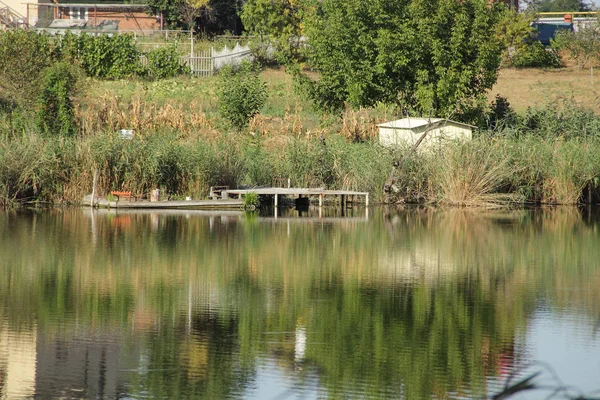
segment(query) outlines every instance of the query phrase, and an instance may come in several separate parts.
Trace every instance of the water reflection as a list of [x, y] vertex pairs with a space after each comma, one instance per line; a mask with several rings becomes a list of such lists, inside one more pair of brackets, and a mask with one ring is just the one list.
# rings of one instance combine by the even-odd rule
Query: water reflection
[[[587, 391], [595, 389], [590, 377], [600, 377], [600, 369], [590, 360], [599, 359], [600, 283], [598, 213], [566, 208], [501, 212], [419, 209], [401, 211], [377, 210], [368, 217], [358, 207], [342, 218], [336, 210], [311, 210], [300, 217], [295, 210], [276, 218], [233, 212], [225, 213], [178, 211], [167, 212], [11, 211], [0, 213], [0, 395], [9, 398], [50, 397], [217, 398], [404, 398], [484, 396], [498, 390], [511, 373], [535, 359], [548, 360], [569, 382]], [[586, 354], [582, 363], [567, 354]]]

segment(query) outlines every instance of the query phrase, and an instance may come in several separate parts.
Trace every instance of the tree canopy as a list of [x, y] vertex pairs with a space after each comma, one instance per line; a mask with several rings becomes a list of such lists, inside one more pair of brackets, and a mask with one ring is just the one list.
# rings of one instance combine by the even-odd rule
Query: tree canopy
[[589, 4], [582, 0], [540, 0], [535, 2], [534, 2], [533, 6], [537, 11], [542, 12], [546, 12], [587, 11], [591, 10], [590, 4]]
[[184, 28], [190, 30], [194, 30], [200, 28], [204, 33], [213, 34], [219, 34], [229, 31], [239, 33], [241, 29], [241, 25], [239, 21], [238, 13], [241, 8], [242, 0], [148, 0], [147, 2], [152, 14], [163, 14], [165, 25], [170, 28]]
[[245, 30], [259, 37], [261, 44], [267, 40], [276, 46], [279, 56], [286, 61], [290, 59], [297, 59], [300, 41], [302, 33], [302, 16], [305, 4], [304, 0], [246, 0], [241, 11], [240, 16]]
[[326, 109], [340, 109], [346, 102], [352, 106], [372, 106], [378, 102], [395, 103], [410, 111], [426, 115], [433, 113], [440, 115], [464, 114], [480, 103], [496, 81], [504, 44], [496, 33], [497, 25], [506, 10], [503, 4], [491, 4], [486, 0], [400, 0], [391, 2], [387, 0], [323, 0], [314, 4], [314, 11], [306, 21], [306, 32], [309, 42], [307, 57], [312, 68], [319, 72], [319, 80], [311, 80], [305, 75], [301, 75], [310, 95], [319, 106]]

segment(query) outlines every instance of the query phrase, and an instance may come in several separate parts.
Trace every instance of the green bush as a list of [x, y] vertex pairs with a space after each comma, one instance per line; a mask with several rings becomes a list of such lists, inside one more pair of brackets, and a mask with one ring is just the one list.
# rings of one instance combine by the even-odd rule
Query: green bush
[[218, 90], [219, 104], [219, 109], [222, 117], [228, 120], [233, 126], [239, 130], [248, 125], [250, 118], [259, 113], [267, 98], [267, 84], [259, 77], [259, 70], [254, 68], [249, 62], [243, 62], [236, 72], [230, 67], [223, 68], [220, 73], [220, 81]]
[[576, 62], [579, 69], [582, 69], [588, 66], [595, 66], [600, 60], [600, 27], [597, 21], [583, 26], [576, 32], [564, 29], [559, 31], [556, 35], [552, 43], [552, 47], [560, 51], [566, 52], [570, 58]]
[[42, 89], [38, 99], [38, 108], [36, 116], [36, 123], [41, 132], [66, 136], [74, 135], [76, 131], [74, 108], [72, 100], [77, 84], [78, 72], [75, 67], [64, 62], [59, 62], [47, 68], [42, 72], [43, 78]]
[[512, 66], [519, 68], [557, 68], [561, 66], [560, 58], [557, 52], [553, 49], [547, 49], [538, 41], [536, 40], [529, 43], [515, 54], [511, 60]]
[[174, 77], [185, 73], [188, 68], [181, 65], [180, 56], [176, 45], [170, 45], [168, 46], [164, 46], [147, 53], [148, 65], [148, 74], [153, 79], [165, 79]]
[[0, 102], [8, 106], [17, 105], [27, 108], [34, 105], [39, 93], [40, 83], [40, 71], [51, 65], [57, 54], [53, 45], [48, 35], [22, 30], [0, 31]]
[[135, 44], [133, 35], [126, 34], [122, 35], [99, 35], [95, 36], [87, 34], [82, 34], [76, 37], [71, 36], [61, 41], [61, 55], [65, 60], [76, 59], [88, 76], [109, 79], [121, 79], [143, 72], [139, 58], [139, 52]]

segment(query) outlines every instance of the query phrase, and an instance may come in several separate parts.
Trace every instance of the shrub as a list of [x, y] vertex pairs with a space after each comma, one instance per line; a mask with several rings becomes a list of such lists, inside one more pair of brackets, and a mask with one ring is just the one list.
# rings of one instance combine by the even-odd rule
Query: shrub
[[164, 46], [147, 53], [148, 65], [148, 73], [151, 78], [157, 80], [175, 77], [186, 72], [187, 68], [181, 65], [180, 59], [180, 55], [177, 49], [176, 45], [170, 45], [168, 46]]
[[28, 107], [33, 106], [39, 93], [40, 71], [52, 64], [55, 54], [55, 50], [48, 35], [22, 30], [0, 31], [0, 102]]
[[240, 130], [246, 126], [249, 122], [250, 118], [259, 113], [265, 102], [267, 97], [267, 84], [259, 77], [259, 71], [247, 62], [243, 62], [237, 72], [229, 67], [224, 68], [220, 73], [220, 81], [218, 90], [219, 104], [219, 109], [222, 117], [226, 119], [236, 128]]
[[581, 27], [576, 33], [569, 30], [562, 30], [557, 33], [555, 38], [552, 43], [552, 47], [558, 50], [566, 52], [577, 64], [579, 69], [582, 69], [589, 65], [597, 63], [600, 59], [600, 28], [597, 22]]
[[557, 52], [553, 49], [545, 49], [541, 42], [534, 40], [529, 43], [512, 57], [511, 62], [513, 67], [520, 68], [557, 68], [561, 66], [561, 62]]
[[77, 82], [78, 74], [75, 67], [63, 62], [53, 64], [42, 72], [43, 78], [42, 89], [38, 99], [38, 109], [36, 117], [36, 123], [41, 132], [52, 134], [65, 135], [71, 135], [75, 134], [76, 128], [73, 103], [71, 99], [74, 93]]
[[498, 94], [492, 104], [488, 113], [487, 112], [486, 120], [488, 129], [492, 130], [496, 130], [508, 127], [513, 127], [517, 121], [517, 115], [506, 98]]
[[63, 48], [61, 50], [64, 58], [67, 54], [70, 58], [76, 57], [82, 67], [88, 76], [111, 79], [119, 79], [126, 78], [141, 72], [142, 70], [139, 58], [139, 52], [135, 44], [133, 35], [128, 34], [111, 36], [107, 35], [102, 35], [94, 36], [86, 34], [81, 34], [75, 41], [76, 44], [70, 41], [62, 41]]

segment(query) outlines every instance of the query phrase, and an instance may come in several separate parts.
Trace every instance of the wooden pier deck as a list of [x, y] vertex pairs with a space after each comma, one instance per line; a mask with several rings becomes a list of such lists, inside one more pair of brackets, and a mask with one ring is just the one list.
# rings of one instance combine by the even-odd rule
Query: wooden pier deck
[[[104, 198], [94, 198], [94, 207], [117, 209], [178, 209], [186, 209], [190, 210], [194, 209], [215, 210], [228, 210], [235, 209], [240, 210], [244, 207], [242, 199], [197, 200], [175, 201], [160, 201], [152, 202], [143, 200], [137, 201], [110, 201]], [[91, 196], [84, 196], [83, 204], [89, 206], [91, 202]]]
[[222, 199], [228, 199], [234, 197], [240, 198], [249, 193], [254, 193], [260, 196], [264, 196], [268, 195], [274, 197], [274, 206], [277, 207], [279, 196], [289, 196], [301, 198], [303, 197], [318, 196], [319, 200], [319, 207], [323, 206], [323, 200], [325, 196], [339, 196], [343, 207], [347, 205], [348, 201], [348, 198], [351, 198], [353, 203], [354, 196], [360, 197], [364, 197], [364, 202], [365, 206], [369, 206], [369, 192], [363, 192], [344, 190], [331, 190], [316, 188], [287, 188], [269, 187], [267, 188], [237, 189], [227, 189], [222, 191]]

